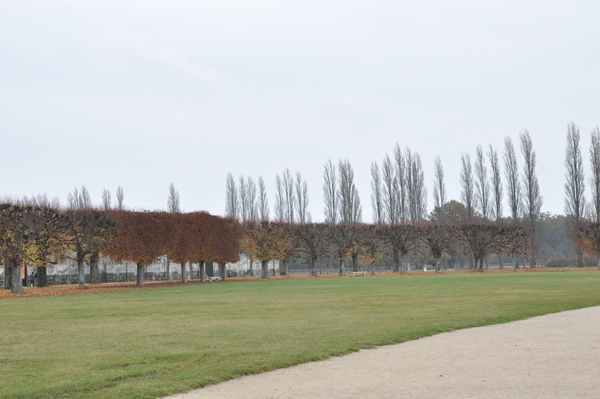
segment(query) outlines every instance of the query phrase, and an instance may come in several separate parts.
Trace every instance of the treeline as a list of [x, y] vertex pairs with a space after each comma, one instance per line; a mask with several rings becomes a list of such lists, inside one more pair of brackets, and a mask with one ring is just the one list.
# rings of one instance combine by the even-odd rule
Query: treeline
[[316, 262], [324, 257], [333, 256], [339, 260], [339, 275], [345, 274], [346, 263], [350, 262], [352, 271], [359, 271], [359, 258], [366, 262], [370, 271], [374, 273], [374, 265], [380, 255], [384, 255], [392, 259], [394, 272], [406, 272], [406, 261], [408, 254], [419, 254], [432, 258], [439, 271], [444, 268], [442, 257], [452, 260], [464, 254], [470, 254], [472, 261], [471, 269], [483, 271], [485, 259], [492, 254], [497, 254], [501, 260], [503, 255], [522, 256], [530, 252], [529, 241], [531, 231], [527, 226], [516, 223], [507, 224], [493, 223], [479, 218], [468, 223], [427, 223], [369, 224], [353, 223], [349, 224], [313, 223], [302, 224], [267, 222], [247, 225], [242, 244], [242, 249], [252, 259], [260, 261], [262, 265], [262, 277], [268, 278], [268, 262], [279, 261], [281, 275], [287, 274], [287, 264], [294, 255], [304, 257], [310, 265], [310, 275], [316, 275]]
[[[227, 176], [225, 218], [201, 212], [182, 213], [179, 204], [179, 194], [171, 183], [169, 189], [168, 212], [133, 212], [124, 210], [122, 187], [117, 188], [115, 210], [108, 190], [102, 191], [102, 209], [94, 208], [85, 187], [69, 194], [66, 208], [43, 197], [0, 204], [0, 259], [6, 267], [5, 278], [13, 292], [22, 292], [20, 273], [22, 265], [41, 266], [37, 280], [44, 285], [45, 265], [69, 258], [77, 262], [79, 286], [84, 287], [85, 265], [89, 263], [91, 282], [99, 282], [98, 264], [101, 254], [117, 261], [130, 261], [138, 264], [138, 285], [143, 283], [141, 270], [162, 255], [180, 264], [211, 262], [220, 263], [224, 274], [224, 263], [237, 261], [240, 250], [263, 263], [263, 274], [267, 262], [279, 259], [283, 273], [291, 256], [308, 258], [314, 275], [316, 261], [325, 256], [337, 256], [342, 273], [345, 261], [352, 260], [353, 270], [357, 267], [357, 258], [369, 259], [384, 256], [391, 258], [396, 271], [403, 271], [402, 261], [410, 254], [432, 257], [437, 266], [442, 256], [452, 259], [461, 254], [472, 256], [473, 267], [481, 270], [483, 261], [489, 254], [510, 255], [518, 268], [518, 259], [526, 255], [531, 266], [537, 265], [539, 256], [556, 257], [574, 249], [577, 266], [584, 266], [584, 253], [600, 254], [600, 129], [592, 130], [589, 153], [592, 170], [588, 181], [591, 187], [591, 201], [587, 202], [585, 196], [585, 179], [579, 129], [575, 124], [568, 124], [565, 159], [565, 215], [559, 220], [541, 212], [542, 199], [536, 174], [536, 156], [529, 133], [525, 131], [519, 135], [520, 159], [511, 138], [507, 136], [504, 141], [504, 155], [491, 146], [487, 149], [477, 145], [473, 161], [468, 153], [461, 154], [460, 201], [448, 199], [443, 166], [439, 156], [435, 160], [433, 192], [434, 206], [428, 214], [425, 179], [419, 154], [396, 144], [391, 155], [385, 155], [380, 163], [372, 162], [370, 170], [373, 225], [363, 225], [361, 200], [354, 179], [354, 171], [348, 159], [324, 164], [323, 181], [324, 223], [313, 223], [309, 208], [308, 184], [297, 171], [294, 176], [288, 169], [276, 175], [274, 213], [271, 218], [266, 186], [262, 178]], [[508, 205], [508, 216], [504, 215], [503, 205]], [[554, 251], [559, 246], [565, 250]]]
[[[539, 233], [543, 228], [542, 198], [536, 171], [537, 159], [530, 134], [525, 130], [519, 134], [516, 146], [510, 136], [505, 137], [503, 154], [491, 145], [487, 148], [477, 144], [473, 158], [467, 151], [460, 154], [460, 173], [458, 180], [461, 189], [459, 201], [448, 198], [444, 170], [441, 158], [437, 156], [434, 163], [433, 194], [433, 206], [428, 213], [428, 193], [421, 159], [418, 153], [396, 144], [391, 154], [386, 154], [380, 162], [373, 161], [370, 168], [371, 186], [370, 202], [374, 224], [417, 224], [429, 221], [443, 223], [451, 221], [470, 222], [476, 219], [498, 223], [524, 223], [531, 232], [529, 236], [529, 263], [536, 265], [543, 248]], [[567, 125], [565, 152], [565, 215], [569, 223], [568, 239], [573, 247], [577, 266], [584, 266], [584, 251], [593, 251], [594, 245], [590, 244], [591, 228], [590, 223], [600, 223], [600, 131], [597, 127], [592, 130], [589, 157], [591, 172], [588, 179], [591, 189], [590, 201], [585, 198], [586, 180], [579, 129], [573, 122]], [[312, 221], [308, 210], [309, 199], [306, 182], [297, 171], [295, 176], [286, 168], [282, 174], [276, 174], [274, 216], [270, 216], [264, 179], [259, 177], [257, 186], [251, 176], [240, 176], [237, 181], [231, 173], [227, 175], [225, 214], [243, 223], [273, 222], [304, 223]], [[363, 214], [360, 196], [354, 181], [354, 170], [348, 160], [341, 160], [336, 164], [330, 160], [324, 165], [323, 183], [324, 221], [328, 223], [361, 223]]]
[[[427, 259], [441, 271], [448, 262], [453, 265], [456, 259], [466, 256], [470, 259], [470, 269], [482, 271], [489, 256], [496, 255], [502, 268], [504, 256], [510, 257], [515, 268], [519, 266], [515, 260], [530, 254], [533, 231], [528, 224], [504, 221], [494, 222], [477, 217], [468, 221], [463, 217], [466, 211], [460, 203], [454, 202], [443, 208], [445, 217], [455, 219], [447, 222], [391, 223], [368, 224], [358, 223], [293, 223], [282, 222], [240, 223], [233, 219], [214, 216], [204, 212], [183, 213], [173, 212], [139, 212], [107, 209], [102, 210], [91, 207], [82, 194], [71, 199], [67, 208], [58, 207], [41, 198], [0, 204], [0, 256], [5, 266], [6, 283], [13, 293], [23, 293], [21, 274], [23, 265], [38, 267], [38, 285], [45, 286], [45, 267], [68, 257], [77, 263], [79, 288], [85, 287], [85, 266], [89, 265], [91, 283], [100, 282], [98, 267], [100, 256], [116, 261], [134, 262], [137, 266], [137, 285], [143, 285], [144, 268], [164, 256], [181, 266], [182, 283], [186, 282], [185, 266], [194, 263], [200, 265], [200, 277], [204, 279], [204, 262], [213, 262], [219, 265], [221, 275], [225, 276], [225, 264], [238, 261], [240, 252], [245, 252], [251, 260], [261, 261], [263, 277], [268, 277], [268, 262], [278, 261], [281, 275], [288, 275], [287, 266], [292, 258], [303, 258], [310, 266], [310, 275], [317, 275], [317, 261], [333, 257], [339, 261], [339, 274], [343, 275], [349, 266], [353, 272], [365, 265], [373, 274], [377, 260], [390, 259], [395, 272], [407, 272], [407, 259], [418, 256]], [[589, 253], [600, 254], [600, 223], [588, 222], [578, 224], [576, 240]]]
[[[119, 210], [102, 210], [92, 207], [83, 191], [69, 198], [69, 207], [62, 208], [40, 197], [36, 199], [6, 202], [0, 205], [0, 258], [5, 267], [5, 286], [15, 293], [24, 293], [20, 271], [24, 265], [38, 267], [38, 285], [46, 286], [46, 266], [66, 258], [74, 260], [77, 264], [79, 288], [83, 288], [85, 284], [85, 265], [89, 263], [91, 283], [98, 283], [100, 279], [98, 264], [101, 256], [110, 257], [114, 262], [127, 261], [137, 263], [137, 285], [143, 284], [143, 268], [153, 263], [161, 256], [166, 256], [181, 265], [183, 271], [187, 263], [198, 263], [204, 276], [203, 266], [205, 262], [216, 262], [224, 271], [225, 263], [237, 261], [243, 232], [240, 224], [234, 220], [211, 215], [205, 212], [183, 213], [151, 212], [138, 212]], [[185, 273], [181, 274], [185, 283]]]

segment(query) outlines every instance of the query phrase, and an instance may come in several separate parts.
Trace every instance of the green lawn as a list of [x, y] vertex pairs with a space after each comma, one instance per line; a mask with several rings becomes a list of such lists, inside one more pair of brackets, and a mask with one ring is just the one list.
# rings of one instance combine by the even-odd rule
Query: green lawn
[[510, 321], [558, 311], [600, 305], [600, 271], [575, 272], [441, 275], [229, 282], [104, 294], [0, 300], [0, 398], [153, 398], [188, 390], [238, 376], [343, 354], [363, 348], [400, 342], [455, 329]]

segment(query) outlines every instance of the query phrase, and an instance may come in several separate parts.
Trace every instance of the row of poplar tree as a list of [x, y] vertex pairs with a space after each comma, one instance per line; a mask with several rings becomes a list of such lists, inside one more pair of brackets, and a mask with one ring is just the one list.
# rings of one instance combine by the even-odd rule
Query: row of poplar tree
[[[392, 155], [385, 155], [381, 162], [372, 162], [370, 170], [371, 180], [371, 204], [374, 224], [415, 224], [427, 221], [441, 222], [472, 221], [478, 218], [485, 221], [523, 223], [530, 229], [530, 263], [536, 265], [541, 241], [537, 233], [543, 201], [536, 172], [536, 155], [529, 132], [523, 131], [519, 136], [520, 161], [511, 137], [505, 136], [503, 155], [491, 146], [486, 151], [480, 144], [476, 148], [474, 161], [468, 153], [461, 154], [460, 184], [461, 188], [460, 201], [448, 200], [443, 166], [439, 156], [435, 158], [433, 188], [434, 205], [432, 212], [427, 213], [427, 192], [420, 155], [396, 144]], [[257, 185], [251, 177], [240, 176], [237, 181], [231, 173], [227, 175], [225, 215], [244, 223], [254, 223], [267, 221], [309, 223], [307, 182], [298, 173], [294, 176], [287, 168], [282, 174], [276, 174], [274, 217], [270, 218], [269, 206], [264, 180], [260, 176]], [[567, 136], [565, 148], [565, 212], [571, 224], [571, 237], [575, 248], [577, 266], [583, 266], [583, 252], [593, 247], [588, 241], [584, 242], [582, 228], [590, 230], [589, 222], [600, 223], [600, 131], [597, 127], [592, 130], [589, 154], [591, 169], [591, 198], [588, 203], [585, 198], [586, 184], [579, 129], [573, 122], [567, 126]], [[330, 160], [324, 165], [323, 182], [324, 218], [326, 223], [359, 223], [362, 219], [362, 205], [354, 180], [354, 172], [349, 160], [340, 160], [337, 166]], [[504, 215], [503, 204], [508, 204], [508, 217]]]

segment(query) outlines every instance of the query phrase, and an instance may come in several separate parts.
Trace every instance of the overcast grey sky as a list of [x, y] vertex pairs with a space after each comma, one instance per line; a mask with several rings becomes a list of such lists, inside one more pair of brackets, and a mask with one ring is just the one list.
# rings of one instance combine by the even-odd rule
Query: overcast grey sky
[[476, 145], [493, 145], [503, 154], [503, 138], [508, 135], [517, 143], [520, 131], [529, 130], [538, 159], [537, 171], [544, 202], [542, 211], [564, 213], [564, 146], [568, 122], [575, 122], [581, 129], [586, 171], [589, 177], [589, 133], [600, 121], [600, 3], [593, 1], [311, 1], [190, 1], [74, 0], [52, 1], [4, 0], [0, 4], [0, 128], [3, 167], [0, 176], [0, 194], [18, 196], [45, 193], [64, 202], [68, 192], [85, 184], [95, 203], [100, 204], [102, 190], [123, 187], [126, 207], [138, 209], [166, 209], [170, 181], [179, 190], [183, 211], [204, 210], [221, 215], [224, 211], [226, 173], [265, 178], [272, 210], [274, 201], [275, 175], [287, 168], [300, 172], [309, 185], [310, 210], [314, 221], [323, 221], [322, 176], [326, 160], [348, 159], [354, 168], [365, 221], [371, 222], [369, 164], [391, 154], [396, 143], [421, 155], [432, 208], [434, 157], [439, 154], [444, 166], [449, 199], [460, 199], [459, 174], [461, 152], [474, 156]]

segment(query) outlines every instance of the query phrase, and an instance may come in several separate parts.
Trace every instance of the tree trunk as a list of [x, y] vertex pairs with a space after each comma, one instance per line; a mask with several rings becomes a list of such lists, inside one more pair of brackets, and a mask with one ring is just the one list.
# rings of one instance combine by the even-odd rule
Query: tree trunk
[[12, 269], [8, 263], [8, 261], [4, 266], [4, 288], [6, 289], [10, 289], [12, 284], [11, 285], [12, 279]]
[[261, 278], [268, 278], [268, 260], [264, 260], [262, 261], [261, 262]]
[[81, 289], [85, 288], [85, 264], [83, 258], [78, 257], [77, 261], [78, 277], [78, 288]]
[[101, 277], [101, 282], [106, 283], [108, 282], [107, 263], [108, 263], [107, 259], [103, 259], [103, 271]]
[[532, 252], [529, 259], [529, 263], [530, 263], [529, 267], [532, 268], [536, 268], [537, 262], [537, 254], [534, 252]]
[[47, 267], [38, 267], [37, 270], [37, 283], [38, 287], [47, 287], [48, 283], [47, 282]]
[[199, 263], [200, 275], [200, 280], [201, 282], [205, 282], [206, 280], [206, 270], [205, 272], [206, 266], [204, 261], [200, 261]]
[[[399, 258], [399, 265], [400, 273], [406, 273], [408, 270], [406, 259], [406, 256], [404, 255], [400, 255]], [[416, 263], [415, 266], [416, 267], [417, 267]]]
[[580, 268], [584, 267], [584, 259], [582, 247], [580, 245], [576, 245], [575, 247], [576, 251], [577, 267]]
[[170, 260], [168, 257], [166, 260], [166, 274], [165, 278], [166, 280], [170, 280]]
[[26, 294], [23, 288], [21, 276], [22, 270], [21, 262], [17, 261], [9, 261], [10, 265], [11, 273], [10, 271], [11, 279], [11, 293], [16, 294]]
[[395, 250], [393, 250], [393, 271], [396, 273], [400, 272], [401, 264], [400, 266], [399, 252]]
[[193, 273], [193, 263], [191, 262], [189, 262], [189, 278], [192, 279]]
[[317, 275], [316, 268], [316, 258], [315, 260], [312, 256], [310, 259], [311, 262], [310, 267], [310, 271], [312, 276], [316, 276]]
[[284, 268], [284, 274], [285, 276], [289, 276], [289, 263], [287, 259], [285, 259], [283, 260]]
[[181, 280], [182, 284], [186, 284], [188, 281], [186, 271], [186, 262], [181, 262]]
[[341, 276], [345, 275], [344, 266], [344, 259], [340, 258], [339, 263], [339, 275]]
[[100, 282], [99, 263], [99, 255], [96, 251], [91, 255], [90, 260], [90, 283], [94, 284], [98, 284]]
[[226, 266], [226, 264], [224, 263], [219, 263], [219, 271], [221, 279], [224, 281], [227, 279]]
[[484, 263], [485, 257], [478, 258], [480, 259], [475, 258], [475, 261], [477, 266], [476, 270], [482, 272], [484, 271]]
[[513, 270], [519, 269], [520, 267], [519, 260], [519, 256], [512, 254], [511, 257], [513, 258], [513, 262], [514, 266], [513, 265]]
[[251, 257], [249, 257], [249, 263], [248, 276], [252, 277], [254, 276], [253, 269], [253, 262]]
[[359, 271], [358, 262], [358, 254], [353, 254], [352, 257], [352, 263], [353, 271], [355, 272]]
[[279, 274], [280, 276], [284, 276], [286, 275], [286, 271], [285, 267], [286, 261], [284, 260], [279, 260]]
[[137, 266], [137, 270], [136, 274], [137, 276], [136, 285], [138, 286], [142, 286], [144, 283], [144, 267], [142, 266], [138, 263]]
[[437, 272], [439, 273], [443, 271], [443, 267], [441, 263], [441, 258], [439, 257], [434, 257], [434, 260], [436, 271]]
[[497, 253], [499, 265], [499, 269], [501, 269], [501, 271], [504, 267], [504, 258], [502, 253], [499, 253], [498, 255]]

